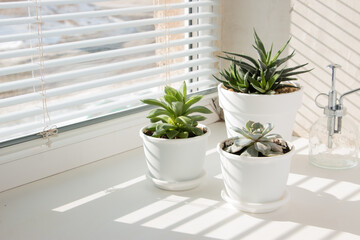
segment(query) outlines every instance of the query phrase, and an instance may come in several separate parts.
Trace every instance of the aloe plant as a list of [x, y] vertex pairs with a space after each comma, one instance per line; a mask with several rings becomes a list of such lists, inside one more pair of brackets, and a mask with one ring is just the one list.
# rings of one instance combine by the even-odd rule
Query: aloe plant
[[261, 157], [265, 156], [266, 157], [280, 155], [284, 154], [290, 151], [290, 149], [286, 141], [278, 134], [269, 134], [272, 130], [274, 126], [270, 123], [263, 125], [258, 122], [248, 121], [245, 127], [241, 128], [233, 127], [233, 130], [240, 134], [240, 136], [236, 137], [233, 143], [223, 149], [227, 152], [237, 154], [242, 156]]
[[147, 116], [150, 120], [152, 124], [148, 125], [145, 129], [153, 137], [166, 137], [170, 139], [179, 138], [186, 138], [201, 135], [205, 133], [202, 129], [197, 127], [199, 121], [203, 121], [207, 117], [194, 113], [208, 114], [212, 112], [207, 108], [203, 106], [192, 106], [201, 100], [203, 96], [201, 95], [194, 95], [190, 97], [187, 96], [187, 90], [186, 83], [184, 81], [179, 90], [177, 90], [169, 86], [165, 86], [165, 95], [158, 100], [156, 99], [145, 99], [140, 101], [146, 104], [161, 107], [152, 110]]
[[307, 65], [309, 63], [302, 64], [294, 67], [286, 68], [287, 67], [279, 68], [295, 55], [295, 50], [289, 55], [283, 58], [279, 58], [282, 53], [288, 45], [291, 39], [288, 40], [285, 45], [272, 56], [273, 44], [268, 52], [263, 43], [254, 29], [254, 36], [255, 44], [253, 46], [257, 52], [259, 57], [257, 60], [249, 56], [225, 51], [226, 56], [218, 56], [221, 58], [232, 62], [228, 70], [219, 71], [223, 79], [219, 78], [214, 75], [214, 78], [223, 83], [226, 88], [231, 89], [237, 92], [247, 93], [268, 94], [273, 94], [278, 87], [288, 85], [286, 81], [297, 80], [294, 76], [311, 71], [312, 70], [305, 70], [299, 71], [297, 70]]

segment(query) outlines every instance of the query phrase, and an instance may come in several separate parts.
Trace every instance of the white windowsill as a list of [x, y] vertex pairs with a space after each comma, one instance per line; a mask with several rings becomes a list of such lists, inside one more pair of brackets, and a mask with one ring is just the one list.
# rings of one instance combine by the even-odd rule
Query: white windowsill
[[[78, 167], [93, 162], [139, 147], [142, 143], [138, 131], [149, 123], [149, 119], [145, 118], [149, 111], [145, 111], [117, 119], [112, 120], [77, 129], [59, 134], [59, 136], [51, 138], [52, 143], [50, 147], [46, 146], [47, 140], [39, 139], [5, 148], [0, 149], [0, 192], [34, 181]], [[212, 98], [217, 97], [217, 93], [206, 94], [198, 104], [206, 106], [211, 109]], [[207, 120], [201, 123], [208, 124], [218, 121], [219, 117], [216, 113], [206, 115]]]
[[359, 223], [360, 219], [360, 180], [358, 176], [359, 167], [350, 170], [334, 171], [317, 168], [307, 162], [307, 140], [298, 138], [294, 142], [297, 152], [292, 161], [292, 167], [288, 183], [288, 188], [292, 199], [282, 208], [274, 212], [266, 214], [248, 214], [237, 211], [221, 199], [220, 194], [223, 187], [218, 153], [215, 149], [217, 143], [226, 138], [224, 122], [209, 124], [212, 131], [209, 141], [205, 167], [207, 174], [205, 180], [199, 187], [189, 191], [174, 192], [157, 189], [145, 177], [146, 166], [142, 148], [138, 147], [132, 150], [20, 187], [0, 193], [0, 239], [18, 240], [81, 239], [154, 239], [158, 240], [189, 239], [301, 239], [360, 239]]

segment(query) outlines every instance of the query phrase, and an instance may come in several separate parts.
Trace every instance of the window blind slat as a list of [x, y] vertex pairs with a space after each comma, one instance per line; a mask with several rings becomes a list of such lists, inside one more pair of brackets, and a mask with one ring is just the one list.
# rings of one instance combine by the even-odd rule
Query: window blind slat
[[[89, 82], [74, 84], [68, 86], [51, 89], [46, 92], [47, 97], [54, 97], [76, 92], [79, 91], [108, 85], [123, 82], [154, 75], [165, 72], [168, 70], [173, 71], [202, 65], [216, 62], [216, 60], [212, 58], [203, 58], [197, 60], [181, 63], [171, 65], [168, 69], [163, 67], [164, 68], [154, 68], [133, 72], [111, 77], [94, 80]], [[0, 99], [0, 107], [4, 107], [24, 103], [30, 101], [40, 100], [43, 96], [39, 93], [35, 92], [36, 93], [32, 93], [4, 99]], [[17, 116], [11, 117], [11, 114], [6, 116], [0, 117], [0, 124], [4, 118], [10, 121], [22, 116]]]
[[[0, 3], [0, 9], [16, 8], [20, 8], [35, 7], [36, 3], [32, 1], [19, 1], [17, 2], [4, 2]], [[169, 4], [167, 5], [167, 9], [173, 9], [178, 7], [175, 5], [182, 5], [184, 8], [188, 7], [199, 6], [216, 5], [219, 3], [216, 1], [201, 1], [199, 2], [189, 2], [182, 4]], [[42, 6], [48, 6], [61, 5], [74, 4], [74, 0], [42, 0], [41, 3]], [[100, 2], [115, 1], [113, 0], [76, 0], [75, 4], [76, 3], [93, 3]], [[165, 6], [166, 5], [156, 5], [152, 6], [145, 6], [148, 8], [152, 8], [156, 10], [163, 10]], [[136, 7], [139, 8], [141, 12], [142, 10], [141, 9], [145, 7]]]
[[[46, 61], [43, 62], [43, 67], [46, 68], [58, 67], [67, 64], [74, 64], [103, 59], [113, 57], [123, 56], [123, 55], [140, 53], [159, 49], [164, 48], [164, 43], [153, 43], [155, 44], [142, 45], [134, 47], [125, 48], [114, 50], [110, 50], [102, 52], [90, 54], [81, 55], [81, 56], [70, 57], [52, 60]], [[8, 75], [12, 74], [25, 72], [30, 71], [36, 71], [40, 69], [40, 65], [37, 63], [33, 63], [29, 64], [25, 64], [8, 67], [0, 68], [0, 76]], [[209, 41], [216, 40], [214, 36], [200, 36], [202, 37], [197, 37], [172, 41], [168, 44], [170, 47], [188, 44], [193, 44], [201, 42], [205, 42]]]
[[[71, 101], [63, 103], [57, 103], [53, 105], [48, 105], [48, 110], [53, 111], [68, 107], [68, 106], [72, 106], [102, 99], [110, 98], [110, 97], [119, 95], [119, 92], [114, 92], [110, 93], [110, 91], [103, 93], [80, 98], [78, 99], [73, 98]], [[216, 59], [212, 58], [203, 58], [198, 60], [192, 61], [187, 62], [189, 63], [182, 63], [177, 65], [171, 66], [170, 65], [168, 69], [164, 67], [161, 69], [151, 69], [143, 71], [139, 76], [144, 75], [144, 76], [153, 75], [163, 72], [176, 70], [184, 68], [192, 67], [216, 62]], [[11, 113], [6, 115], [0, 116], [0, 123], [12, 121], [26, 117], [38, 115], [42, 112], [42, 109], [36, 108], [31, 108], [20, 112]], [[31, 95], [35, 98], [32, 100], [41, 99], [42, 96], [39, 94]], [[124, 74], [123, 79], [130, 76]], [[163, 78], [161, 82], [164, 82]], [[49, 90], [49, 91], [51, 95], [51, 91]]]
[[[106, 106], [101, 106], [95, 107], [91, 109], [87, 109], [70, 113], [69, 114], [60, 116], [53, 119], [54, 124], [70, 120], [75, 118], [79, 118], [87, 115], [99, 113], [100, 112], [119, 108], [120, 105], [129, 105], [135, 102], [139, 102], [139, 98], [135, 96], [134, 97], [130, 97], [125, 100], [121, 100], [106, 104]], [[19, 131], [25, 131], [23, 132], [31, 131], [35, 133], [42, 130], [43, 125], [39, 122], [35, 123], [23, 124], [20, 126], [16, 126], [5, 128], [0, 129], [0, 141], [7, 136], [11, 135]], [[213, 81], [203, 81], [201, 82], [196, 82], [188, 84], [188, 88], [195, 88], [209, 85], [209, 83], [213, 83]], [[195, 77], [199, 77], [203, 75], [207, 75], [216, 72], [213, 70], [201, 70], [202, 72], [197, 73], [196, 71], [189, 76]], [[142, 99], [149, 98], [156, 98], [162, 95], [162, 93], [152, 93], [148, 94], [141, 95]], [[182, 76], [177, 78], [177, 81], [180, 81], [188, 79], [188, 76]], [[40, 115], [41, 113], [37, 114]]]
[[[172, 17], [164, 18], [158, 18], [137, 20], [118, 23], [113, 23], [101, 24], [79, 27], [73, 27], [64, 29], [43, 31], [42, 34], [43, 38], [47, 38], [64, 35], [85, 34], [101, 31], [107, 31], [115, 29], [134, 27], [172, 22], [198, 19], [201, 18], [207, 18], [216, 17], [219, 15], [212, 13], [200, 13], [198, 14], [190, 14]], [[37, 33], [26, 33], [22, 34], [15, 34], [0, 36], [0, 43], [3, 42], [19, 41], [24, 40], [35, 39], [38, 37]]]
[[[42, 22], [59, 21], [70, 20], [79, 18], [90, 17], [99, 17], [112, 16], [116, 15], [134, 13], [145, 12], [158, 11], [168, 9], [176, 9], [190, 7], [198, 7], [203, 6], [216, 5], [216, 2], [206, 1], [202, 1], [200, 2], [192, 2], [176, 4], [172, 4], [167, 6], [163, 5], [152, 6], [132, 7], [118, 9], [104, 10], [91, 11], [83, 12], [72, 13], [51, 15], [46, 15], [42, 16]], [[15, 19], [12, 18], [8, 19], [0, 19], [0, 25], [6, 25], [25, 24], [36, 23], [38, 20], [34, 17], [23, 17]], [[1, 3], [0, 4], [0, 10], [1, 8]]]
[[[110, 44], [114, 44], [123, 42], [147, 38], [152, 38], [159, 37], [164, 35], [164, 31], [162, 29], [161, 31], [139, 32], [140, 33], [122, 35], [118, 36], [101, 38], [65, 43], [61, 43], [54, 45], [43, 46], [43, 52], [44, 54], [63, 51], [74, 50], [72, 49], [91, 47], [102, 45]], [[216, 26], [209, 24], [202, 24], [193, 26], [176, 28], [167, 30], [169, 35], [176, 34], [195, 32], [208, 31], [215, 30]], [[8, 51], [0, 52], [0, 59], [5, 59], [15, 57], [29, 56], [30, 55], [37, 54], [38, 49], [34, 48], [26, 49]]]
[[[141, 59], [137, 59], [131, 60], [108, 64], [104, 64], [100, 66], [93, 67], [87, 68], [50, 75], [46, 77], [46, 83], [55, 83], [73, 79], [79, 77], [111, 71], [114, 71], [114, 69], [121, 69], [128, 68], [150, 64], [165, 60], [165, 56], [153, 56], [147, 57]], [[0, 85], [0, 92], [4, 92], [6, 91], [25, 88], [33, 86], [38, 86], [42, 84], [41, 78], [31, 78], [28, 79], [11, 82], [8, 84], [4, 84]], [[199, 48], [172, 53], [167, 56], [169, 59], [190, 56], [196, 54], [202, 54], [216, 51], [217, 49], [214, 47], [202, 47], [204, 48]]]

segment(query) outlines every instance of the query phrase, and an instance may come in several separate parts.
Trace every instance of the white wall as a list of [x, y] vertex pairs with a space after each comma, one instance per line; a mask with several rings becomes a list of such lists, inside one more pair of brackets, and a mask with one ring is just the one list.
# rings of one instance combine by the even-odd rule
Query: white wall
[[253, 29], [255, 28], [258, 34], [263, 41], [266, 47], [270, 48], [271, 43], [274, 43], [274, 49], [278, 49], [284, 45], [289, 38], [289, 27], [290, 17], [289, 13], [290, 7], [290, 2], [282, 0], [221, 0], [220, 2], [222, 19], [221, 26], [221, 50], [248, 54], [254, 57], [258, 56], [257, 55], [255, 50], [252, 46], [253, 42]]
[[[221, 36], [221, 50], [238, 52], [256, 56], [256, 51], [252, 48], [253, 40], [252, 32], [254, 27], [268, 48], [273, 41], [275, 49], [280, 48], [291, 35], [290, 50], [295, 49], [296, 54], [287, 66], [292, 66], [309, 62], [307, 69], [315, 68], [311, 73], [299, 75], [299, 83], [305, 87], [303, 105], [298, 112], [296, 125], [294, 131], [301, 136], [307, 137], [309, 128], [322, 112], [314, 103], [314, 99], [319, 92], [328, 92], [330, 87], [331, 75], [330, 69], [325, 67], [331, 62], [340, 64], [343, 68], [337, 72], [338, 81], [337, 90], [341, 93], [360, 86], [360, 0], [294, 0], [290, 1], [280, 0], [221, 0], [222, 21]], [[344, 103], [348, 110], [349, 114], [360, 126], [360, 93], [347, 97]]]
[[[305, 93], [303, 99], [303, 105], [297, 116], [297, 122], [302, 124], [297, 124], [295, 130], [302, 135], [307, 136], [307, 131], [318, 116], [322, 115], [322, 111], [314, 104], [314, 99], [319, 92], [328, 92], [331, 84], [331, 70], [325, 66], [332, 62], [342, 65], [342, 69], [337, 71], [337, 77], [338, 83], [336, 87], [339, 93], [343, 93], [352, 89], [360, 87], [360, 1], [356, 0], [294, 0], [291, 2], [290, 27], [290, 32], [293, 37], [290, 46], [298, 51], [290, 63], [292, 65], [304, 62], [309, 62], [310, 67], [315, 69], [314, 70], [300, 78], [301, 84], [305, 86]], [[360, 92], [345, 98], [344, 103], [348, 110], [348, 117], [351, 117], [360, 127]]]

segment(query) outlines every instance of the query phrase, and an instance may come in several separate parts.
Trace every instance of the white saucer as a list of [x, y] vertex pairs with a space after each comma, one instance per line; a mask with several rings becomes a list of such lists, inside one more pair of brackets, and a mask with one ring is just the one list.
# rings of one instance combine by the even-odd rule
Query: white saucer
[[290, 195], [288, 191], [286, 190], [283, 196], [280, 200], [272, 202], [262, 203], [253, 203], [241, 202], [234, 200], [230, 198], [225, 190], [222, 190], [221, 195], [222, 199], [231, 204], [242, 211], [252, 213], [267, 213], [275, 210], [279, 208], [285, 204], [290, 200]]
[[147, 178], [153, 182], [155, 186], [156, 186], [161, 189], [165, 190], [176, 191], [188, 190], [196, 187], [201, 183], [206, 174], [205, 170], [198, 178], [186, 181], [176, 182], [172, 182], [161, 180], [158, 179], [153, 177], [148, 171], [146, 174]]

